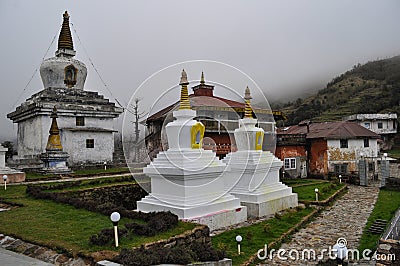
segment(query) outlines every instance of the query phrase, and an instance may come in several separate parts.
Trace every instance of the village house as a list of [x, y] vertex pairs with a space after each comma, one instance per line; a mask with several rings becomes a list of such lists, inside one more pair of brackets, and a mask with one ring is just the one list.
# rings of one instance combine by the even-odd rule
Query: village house
[[95, 92], [83, 90], [87, 74], [87, 69], [84, 63], [74, 58], [75, 54], [69, 23], [69, 15], [65, 11], [58, 41], [58, 47], [55, 56], [44, 60], [39, 68], [44, 88], [39, 92], [33, 95], [13, 111], [6, 116], [18, 125], [17, 140], [17, 148], [18, 156], [13, 160], [20, 165], [29, 165], [34, 166], [41, 163], [39, 156], [45, 152], [52, 120], [50, 116], [54, 108], [57, 108], [58, 123], [63, 151], [69, 153], [68, 165], [76, 165], [90, 163], [110, 162], [113, 158], [114, 146], [114, 122], [124, 110]]
[[[206, 84], [203, 73], [202, 72], [200, 83], [192, 88], [194, 92], [189, 97], [191, 108], [196, 111], [197, 116], [196, 119], [205, 125], [205, 131], [203, 143], [203, 148], [215, 151], [218, 157], [222, 158], [231, 151], [236, 151], [236, 146], [233, 134], [235, 129], [239, 127], [239, 119], [243, 118], [245, 111], [245, 102], [239, 102], [219, 97], [214, 95], [214, 86]], [[176, 110], [179, 106], [179, 100], [177, 102], [153, 114], [146, 119], [147, 134], [145, 140], [147, 149], [148, 149], [150, 158], [155, 157], [158, 152], [167, 149], [166, 136], [163, 132], [163, 128], [168, 122], [172, 121], [172, 111]], [[281, 120], [285, 118], [282, 112], [253, 107], [253, 116], [258, 119], [258, 126], [264, 129], [265, 133], [264, 139], [263, 150], [269, 150], [273, 152], [275, 145], [275, 120]]]
[[336, 175], [350, 173], [358, 171], [358, 161], [361, 159], [368, 161], [369, 172], [374, 172], [379, 154], [378, 140], [381, 136], [353, 122], [342, 121], [339, 122], [311, 123], [307, 122], [296, 125], [278, 129], [277, 134], [277, 139], [276, 156], [284, 161], [284, 168], [285, 174], [294, 177], [304, 177], [308, 174], [315, 175], [327, 175], [332, 172]]
[[355, 114], [348, 116], [344, 117], [343, 120], [355, 122], [364, 127], [380, 135], [382, 141], [380, 144], [380, 148], [384, 150], [389, 150], [393, 147], [394, 143], [394, 137], [396, 136], [398, 127], [397, 114], [395, 113], [387, 113], [383, 114]]

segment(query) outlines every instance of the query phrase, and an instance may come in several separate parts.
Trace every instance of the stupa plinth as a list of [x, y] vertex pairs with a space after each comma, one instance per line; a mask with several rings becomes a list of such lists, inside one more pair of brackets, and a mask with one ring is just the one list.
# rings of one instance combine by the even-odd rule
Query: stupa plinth
[[224, 192], [224, 180], [222, 175], [224, 171], [229, 170], [226, 165], [219, 160], [214, 152], [202, 149], [202, 142], [205, 128], [203, 124], [195, 120], [196, 112], [190, 109], [187, 87], [188, 83], [185, 71], [183, 71], [181, 81], [181, 97], [179, 110], [172, 112], [175, 119], [166, 126], [169, 149], [159, 153], [152, 163], [144, 169], [144, 173], [150, 177], [152, 190], [150, 194], [137, 203], [138, 210], [143, 212], [162, 211], [170, 211], [176, 214], [180, 219], [192, 221], [208, 225], [211, 230], [232, 225], [246, 220], [247, 216], [246, 207], [241, 207], [239, 199], [228, 193]]
[[24, 182], [26, 177], [25, 173], [23, 172], [12, 169], [6, 166], [6, 153], [9, 149], [4, 147], [0, 144], [0, 177], [2, 177], [7, 174], [7, 183], [17, 183]]
[[67, 174], [72, 172], [70, 168], [67, 167], [66, 163], [69, 156], [67, 152], [63, 152], [63, 148], [61, 142], [60, 135], [60, 131], [58, 127], [57, 120], [57, 110], [54, 105], [53, 111], [50, 117], [52, 118], [52, 123], [49, 131], [49, 135], [45, 153], [42, 153], [40, 157], [44, 164], [43, 169], [42, 167], [41, 172], [48, 174]]
[[252, 109], [250, 103], [250, 90], [246, 87], [245, 100], [246, 105], [244, 118], [239, 120], [239, 127], [235, 130], [234, 135], [238, 151], [228, 154], [223, 160], [230, 168], [230, 172], [225, 173], [225, 189], [234, 196], [240, 198], [242, 205], [247, 207], [247, 211], [248, 217], [260, 217], [275, 213], [281, 210], [297, 206], [298, 202], [297, 194], [292, 193], [292, 189], [279, 181], [279, 170], [283, 164], [281, 160], [274, 156], [271, 152], [262, 150], [264, 134], [264, 129], [256, 127], [257, 119], [252, 118]]

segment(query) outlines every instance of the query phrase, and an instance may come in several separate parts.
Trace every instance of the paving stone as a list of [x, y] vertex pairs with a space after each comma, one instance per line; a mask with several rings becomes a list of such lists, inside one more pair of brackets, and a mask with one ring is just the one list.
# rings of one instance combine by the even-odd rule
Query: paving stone
[[[345, 238], [347, 242], [347, 249], [356, 249], [368, 218], [374, 207], [379, 192], [379, 188], [373, 187], [349, 186], [348, 192], [341, 198], [336, 201], [333, 205], [326, 208], [316, 219], [293, 235], [290, 242], [282, 244], [281, 248], [287, 250], [297, 250], [300, 254], [305, 249], [311, 249], [315, 250], [317, 256], [321, 255], [322, 250], [333, 246], [339, 238]], [[286, 260], [281, 260], [275, 255], [272, 261], [266, 260], [264, 265], [301, 266], [317, 265], [318, 260], [304, 261], [306, 260], [292, 260], [289, 258]], [[357, 261], [358, 265], [375, 265], [373, 261], [365, 262]], [[324, 252], [324, 257], [319, 260], [326, 260], [329, 258], [327, 252]], [[284, 256], [288, 258], [288, 253]]]

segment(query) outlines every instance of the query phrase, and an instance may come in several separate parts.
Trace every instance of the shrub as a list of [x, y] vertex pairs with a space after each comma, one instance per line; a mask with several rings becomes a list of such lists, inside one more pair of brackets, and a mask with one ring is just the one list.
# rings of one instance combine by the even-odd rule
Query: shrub
[[[102, 229], [101, 232], [97, 235], [92, 235], [89, 240], [91, 244], [96, 245], [105, 245], [109, 243], [114, 240], [114, 229], [112, 228]], [[127, 230], [123, 228], [119, 228], [118, 231], [119, 237], [123, 237], [127, 235]]]

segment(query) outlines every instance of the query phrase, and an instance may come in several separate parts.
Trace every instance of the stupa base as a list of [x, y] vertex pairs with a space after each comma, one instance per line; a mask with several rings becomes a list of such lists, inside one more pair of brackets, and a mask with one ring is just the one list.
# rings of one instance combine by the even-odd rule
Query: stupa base
[[18, 183], [25, 182], [26, 176], [27, 175], [23, 172], [6, 167], [2, 168], [0, 168], [0, 175], [1, 181], [3, 181], [2, 177], [5, 175], [7, 175], [7, 183]]
[[182, 206], [172, 205], [165, 202], [161, 201], [150, 194], [137, 203], [137, 210], [144, 212], [165, 211], [169, 211], [177, 215], [180, 220], [193, 222], [206, 225], [212, 230], [213, 230], [229, 226], [243, 222], [247, 220], [247, 207], [241, 206], [240, 205], [239, 199], [235, 198], [231, 195], [223, 197], [215, 201], [204, 205], [190, 206]]
[[241, 204], [247, 207], [247, 218], [257, 218], [265, 216], [274, 214], [278, 212], [286, 209], [293, 208], [298, 206], [298, 195], [295, 193], [291, 193], [290, 195], [284, 196], [279, 198], [271, 199], [261, 202], [248, 202], [242, 201]]

